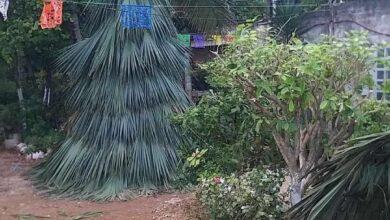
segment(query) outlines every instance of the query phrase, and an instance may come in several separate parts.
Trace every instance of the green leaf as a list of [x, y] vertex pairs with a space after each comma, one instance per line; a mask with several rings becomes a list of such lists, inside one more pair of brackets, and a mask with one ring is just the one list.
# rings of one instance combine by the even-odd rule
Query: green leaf
[[295, 108], [293, 101], [290, 101], [288, 107], [289, 111], [292, 112], [296, 109]]
[[257, 121], [255, 129], [256, 133], [260, 133], [260, 130], [263, 123], [263, 119], [262, 121], [261, 119]]
[[287, 94], [290, 90], [288, 87], [284, 87], [281, 91], [281, 95], [283, 95]]
[[326, 100], [324, 101], [320, 104], [320, 109], [323, 110], [327, 108], [329, 103], [330, 102]]

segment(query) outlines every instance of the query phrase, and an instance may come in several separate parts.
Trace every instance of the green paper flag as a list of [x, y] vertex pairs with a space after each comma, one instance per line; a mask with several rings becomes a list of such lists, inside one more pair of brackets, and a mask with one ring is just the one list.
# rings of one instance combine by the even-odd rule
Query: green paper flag
[[187, 47], [191, 47], [190, 35], [188, 34], [178, 34], [177, 37], [179, 41], [181, 44], [182, 45]]

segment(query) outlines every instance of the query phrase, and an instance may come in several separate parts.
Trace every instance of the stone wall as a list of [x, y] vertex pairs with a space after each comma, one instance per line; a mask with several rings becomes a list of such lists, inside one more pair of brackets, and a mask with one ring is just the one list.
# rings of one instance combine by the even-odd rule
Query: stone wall
[[[347, 31], [356, 30], [368, 31], [370, 40], [374, 43], [390, 42], [390, 0], [357, 0], [355, 1], [338, 4], [334, 7], [334, 35], [337, 37], [343, 37]], [[314, 42], [318, 40], [320, 35], [328, 35], [332, 26], [332, 14], [330, 8], [327, 6], [324, 7], [315, 12], [309, 13], [305, 15], [297, 32], [308, 42]]]

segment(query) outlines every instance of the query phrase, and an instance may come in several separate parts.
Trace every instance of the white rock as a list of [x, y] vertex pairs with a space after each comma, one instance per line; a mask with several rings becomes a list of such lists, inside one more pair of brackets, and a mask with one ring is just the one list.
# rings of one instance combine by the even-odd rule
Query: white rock
[[31, 154], [28, 154], [26, 157], [27, 160], [32, 160], [30, 159], [36, 160], [41, 159], [45, 157], [45, 154], [41, 151], [37, 152], [35, 152]]
[[32, 154], [32, 159], [34, 159], [35, 160], [44, 158], [44, 153], [41, 151], [37, 152], [36, 152]]
[[25, 153], [28, 147], [25, 143], [20, 143], [16, 146], [17, 148], [22, 154]]

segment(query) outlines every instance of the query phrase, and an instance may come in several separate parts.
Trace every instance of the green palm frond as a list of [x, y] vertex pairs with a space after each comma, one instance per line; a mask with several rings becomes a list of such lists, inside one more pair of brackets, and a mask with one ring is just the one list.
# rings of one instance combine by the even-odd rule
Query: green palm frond
[[288, 41], [293, 35], [297, 30], [301, 21], [303, 15], [307, 12], [314, 11], [320, 9], [322, 4], [327, 2], [329, 0], [304, 0], [300, 1], [292, 0], [279, 0], [275, 2], [275, 16], [271, 17], [271, 26], [276, 29], [279, 38]]
[[290, 210], [289, 215], [290, 219], [327, 220], [335, 219], [342, 220], [362, 220], [371, 219], [380, 220], [390, 219], [390, 132], [387, 132], [363, 137], [353, 140], [347, 145], [337, 151], [333, 158], [314, 170], [314, 178], [317, 182], [311, 184], [310, 192], [308, 196]]
[[183, 6], [174, 9], [180, 19], [185, 19], [190, 25], [196, 29], [201, 32], [216, 32], [220, 31], [230, 25], [234, 23], [232, 11], [229, 6], [233, 5], [233, 0], [171, 0], [172, 5], [179, 6]]
[[[181, 84], [184, 74], [189, 62], [188, 51], [180, 45], [176, 37], [176, 31], [166, 7], [155, 8], [154, 12], [161, 16], [153, 16], [153, 28], [149, 30], [132, 30], [122, 28], [119, 19], [119, 10], [103, 9], [96, 10], [93, 6], [89, 24], [91, 36], [65, 49], [57, 61], [60, 71], [69, 75], [73, 84], [68, 102], [74, 114], [69, 122], [70, 128], [66, 142], [47, 161], [35, 168], [32, 175], [38, 186], [55, 195], [82, 199], [103, 200], [115, 199], [124, 191], [133, 187], [152, 187], [166, 184], [175, 171], [177, 160], [176, 149], [180, 142], [180, 136], [170, 122], [170, 116], [173, 111], [183, 111], [189, 103]], [[165, 4], [165, 1], [137, 0], [128, 2], [155, 5]], [[116, 0], [100, 1], [115, 4], [121, 2]]]

